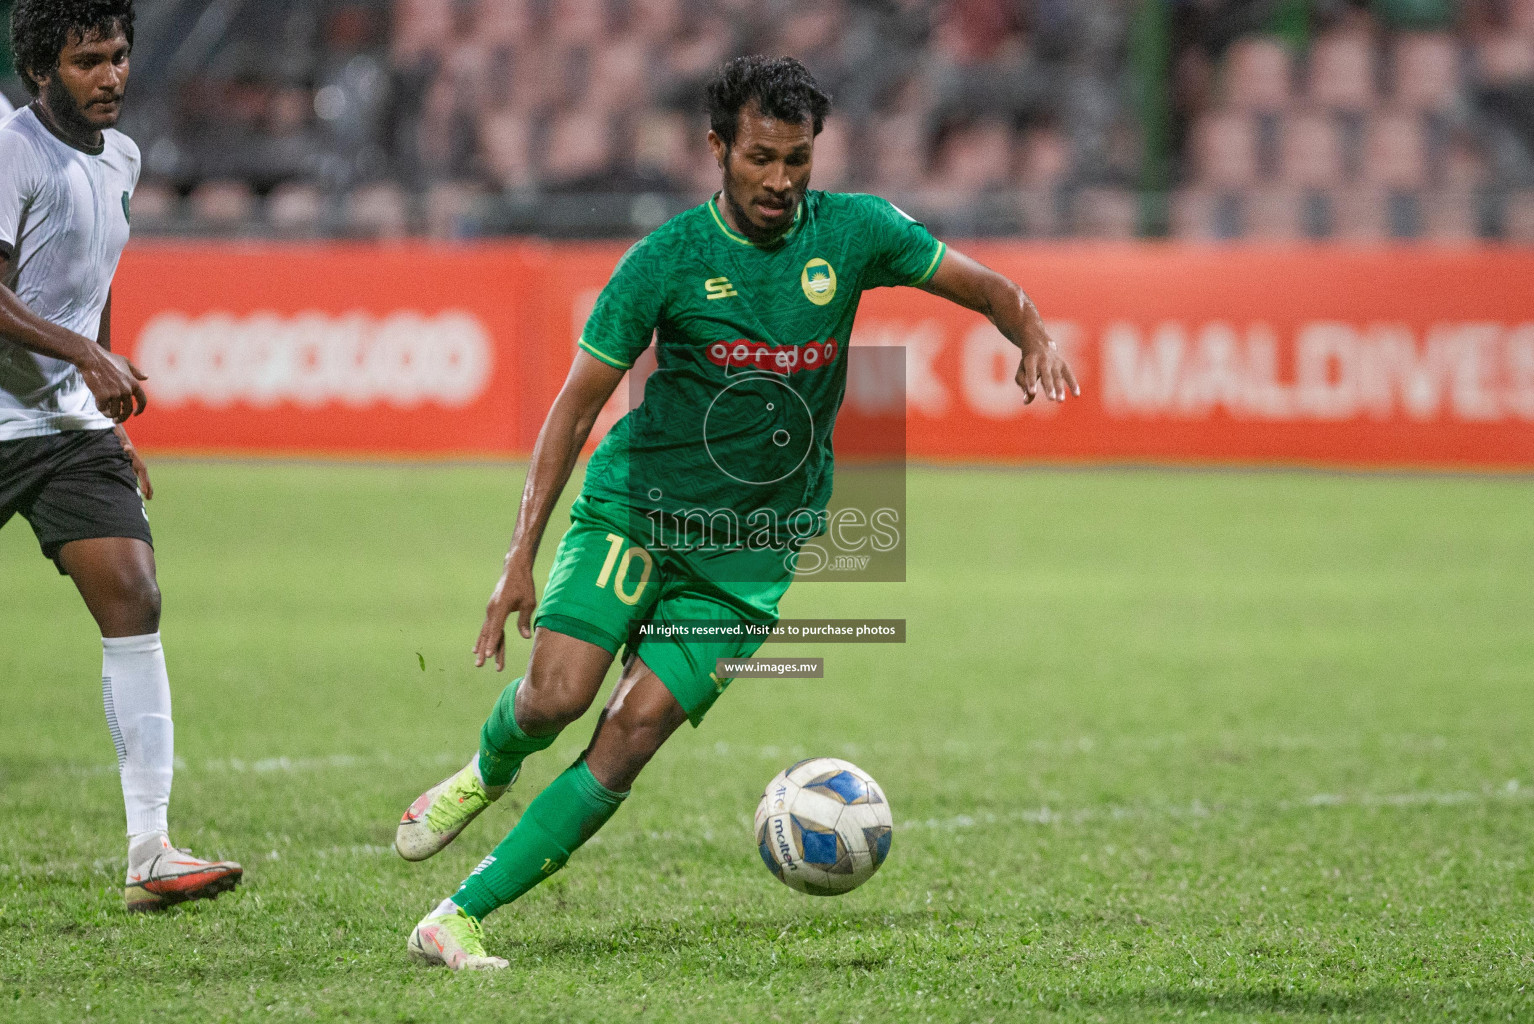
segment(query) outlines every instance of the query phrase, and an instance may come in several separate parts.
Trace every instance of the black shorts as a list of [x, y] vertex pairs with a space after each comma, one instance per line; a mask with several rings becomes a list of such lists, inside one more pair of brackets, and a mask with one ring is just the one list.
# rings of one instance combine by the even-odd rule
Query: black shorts
[[30, 523], [45, 556], [58, 563], [58, 551], [70, 541], [108, 537], [135, 538], [153, 544], [148, 520], [131, 463], [112, 429], [67, 432], [0, 442], [0, 528], [18, 512]]

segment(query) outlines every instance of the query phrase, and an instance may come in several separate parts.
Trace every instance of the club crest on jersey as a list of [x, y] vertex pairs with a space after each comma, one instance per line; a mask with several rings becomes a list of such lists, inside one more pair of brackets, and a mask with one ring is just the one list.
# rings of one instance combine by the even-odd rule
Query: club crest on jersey
[[823, 258], [815, 258], [807, 262], [801, 273], [801, 286], [807, 299], [817, 305], [825, 305], [833, 300], [837, 288], [837, 280], [834, 268]]

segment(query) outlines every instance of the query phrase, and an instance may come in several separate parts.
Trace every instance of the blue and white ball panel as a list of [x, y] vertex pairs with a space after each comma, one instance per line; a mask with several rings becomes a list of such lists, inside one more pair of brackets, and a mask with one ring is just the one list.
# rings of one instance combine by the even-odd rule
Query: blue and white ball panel
[[769, 871], [781, 881], [783, 877], [783, 868], [775, 856], [770, 839], [767, 820], [762, 820], [757, 829], [758, 850], [761, 858]]
[[878, 802], [880, 797], [864, 778], [843, 768], [819, 775], [805, 784], [804, 789], [823, 793], [832, 797], [844, 804], [853, 804]]
[[802, 787], [820, 776], [841, 771], [849, 771], [856, 775], [866, 777], [863, 772], [850, 762], [838, 758], [819, 757], [799, 761], [784, 772], [787, 779]]
[[837, 758], [815, 758], [802, 761], [776, 776], [768, 786], [756, 811], [756, 836], [759, 854], [773, 875], [797, 891], [818, 896], [845, 893], [867, 880], [887, 858], [892, 834], [892, 814], [878, 783], [856, 766]]
[[864, 838], [871, 854], [873, 867], [876, 868], [881, 865], [887, 856], [891, 846], [892, 838], [892, 827], [887, 824], [863, 828]]
[[786, 806], [794, 815], [818, 829], [835, 830], [846, 806], [835, 798], [824, 793], [808, 789], [800, 789], [794, 797]]
[[823, 828], [801, 819], [797, 815], [790, 813], [793, 838], [801, 859], [806, 865], [819, 868], [832, 873], [849, 873], [851, 869], [851, 857], [846, 843], [834, 828]]

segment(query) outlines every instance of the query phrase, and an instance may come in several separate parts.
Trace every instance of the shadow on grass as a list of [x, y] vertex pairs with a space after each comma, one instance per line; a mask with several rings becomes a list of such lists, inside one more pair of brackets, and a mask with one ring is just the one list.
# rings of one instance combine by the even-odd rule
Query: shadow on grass
[[1041, 1005], [1056, 1010], [1095, 1009], [1133, 1017], [1164, 1011], [1193, 1018], [1207, 1010], [1212, 1015], [1325, 1016], [1331, 1018], [1375, 1018], [1397, 1020], [1437, 1020], [1477, 1012], [1502, 1014], [1522, 1010], [1516, 1019], [1528, 1019], [1527, 1012], [1534, 1007], [1534, 995], [1507, 984], [1467, 989], [1460, 985], [1446, 983], [1413, 989], [1404, 987], [1370, 987], [1347, 992], [1327, 991], [1289, 991], [1276, 987], [1266, 990], [1212, 992], [1195, 990], [1163, 989], [1111, 995], [1082, 994], [1079, 998], [1044, 999]]
[[[865, 948], [846, 948], [849, 943], [907, 933], [932, 921], [930, 913], [881, 911], [851, 912], [837, 909], [827, 913], [774, 913], [758, 915], [733, 914], [714, 917], [687, 917], [653, 922], [613, 921], [608, 929], [584, 931], [566, 930], [557, 934], [518, 937], [512, 933], [490, 943], [498, 954], [512, 958], [535, 957], [545, 962], [569, 961], [583, 963], [617, 954], [634, 957], [717, 956], [729, 946], [749, 960], [755, 960], [762, 946], [794, 945], [796, 956], [821, 967], [834, 970], [877, 971], [887, 967], [896, 957]], [[801, 944], [806, 940], [822, 940], [811, 950]]]

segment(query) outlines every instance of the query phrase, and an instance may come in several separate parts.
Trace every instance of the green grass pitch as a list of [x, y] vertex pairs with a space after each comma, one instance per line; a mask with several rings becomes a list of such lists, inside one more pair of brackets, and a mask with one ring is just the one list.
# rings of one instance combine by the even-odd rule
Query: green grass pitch
[[[522, 470], [513, 467], [163, 463], [151, 512], [158, 539], [179, 759], [171, 821], [178, 842], [245, 862], [246, 885], [216, 902], [134, 919], [121, 910], [122, 812], [97, 684], [100, 650], [85, 610], [18, 519], [0, 534], [0, 1020], [793, 1021], [1534, 1020], [1534, 542], [1534, 480], [1196, 472], [913, 470], [908, 584], [796, 586], [785, 615], [906, 617], [908, 645], [778, 649], [826, 656], [825, 681], [738, 681], [698, 731], [683, 728], [610, 826], [547, 885], [487, 921], [490, 948], [514, 964], [501, 974], [456, 976], [407, 963], [403, 947], [411, 925], [465, 875], [514, 821], [517, 809], [584, 746], [591, 722], [572, 727], [510, 794], [435, 861], [406, 865], [388, 847], [407, 801], [465, 761], [503, 676], [471, 669], [469, 653], [512, 521]], [[889, 793], [897, 822], [891, 859], [864, 889], [833, 900], [799, 896], [770, 879], [754, 849], [749, 822], [763, 784], [784, 765], [811, 754], [846, 755], [874, 774]]]

